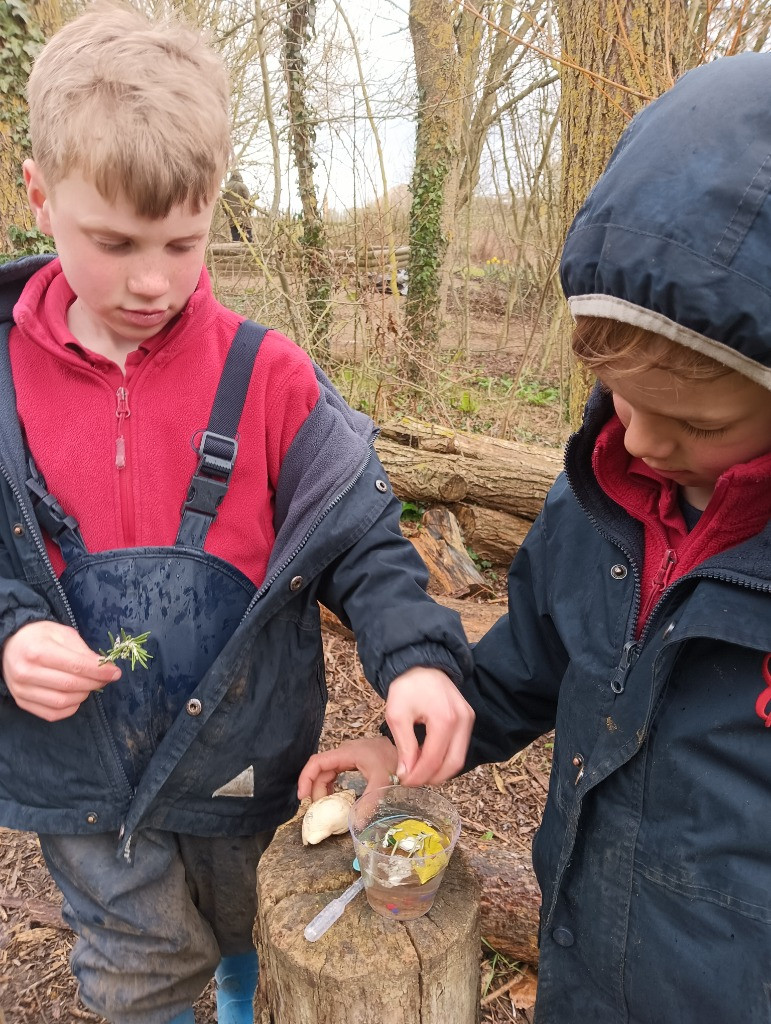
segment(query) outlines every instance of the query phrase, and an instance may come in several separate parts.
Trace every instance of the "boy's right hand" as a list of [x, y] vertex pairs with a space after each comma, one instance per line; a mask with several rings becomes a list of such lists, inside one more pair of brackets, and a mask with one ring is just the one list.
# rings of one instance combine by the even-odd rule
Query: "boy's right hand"
[[89, 694], [120, 678], [120, 670], [112, 663], [100, 664], [100, 655], [91, 650], [74, 628], [52, 621], [39, 621], [23, 626], [8, 638], [2, 650], [2, 675], [10, 693], [19, 707], [50, 722], [57, 721], [73, 715]]

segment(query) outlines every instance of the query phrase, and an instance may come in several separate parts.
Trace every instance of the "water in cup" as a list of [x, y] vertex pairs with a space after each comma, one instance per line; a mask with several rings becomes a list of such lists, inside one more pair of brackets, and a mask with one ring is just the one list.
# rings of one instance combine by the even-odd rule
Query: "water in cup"
[[459, 815], [450, 802], [432, 791], [395, 786], [367, 794], [352, 807], [349, 821], [370, 907], [382, 916], [397, 920], [411, 920], [426, 914], [432, 905], [460, 831]]

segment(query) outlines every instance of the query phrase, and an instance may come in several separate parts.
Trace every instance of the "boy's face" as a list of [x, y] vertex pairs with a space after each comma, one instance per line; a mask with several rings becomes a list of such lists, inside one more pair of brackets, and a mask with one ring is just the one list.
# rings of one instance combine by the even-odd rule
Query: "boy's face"
[[698, 508], [705, 509], [718, 478], [733, 465], [747, 462], [771, 451], [771, 393], [735, 371], [711, 380], [681, 382], [666, 371], [653, 369], [625, 376], [613, 372], [607, 365], [599, 375], [602, 382], [612, 392], [616, 412], [625, 428], [624, 445], [630, 454], [641, 459], [651, 468], [681, 486], [686, 501]]
[[84, 346], [113, 358], [127, 353], [159, 332], [183, 309], [198, 282], [203, 262], [214, 203], [196, 213], [187, 206], [175, 206], [166, 218], [155, 220], [140, 216], [121, 194], [113, 202], [102, 197], [93, 184], [75, 172], [48, 189], [34, 161], [25, 161], [24, 172], [29, 200], [40, 230], [53, 236], [65, 276], [77, 298], [68, 311], [68, 329]]

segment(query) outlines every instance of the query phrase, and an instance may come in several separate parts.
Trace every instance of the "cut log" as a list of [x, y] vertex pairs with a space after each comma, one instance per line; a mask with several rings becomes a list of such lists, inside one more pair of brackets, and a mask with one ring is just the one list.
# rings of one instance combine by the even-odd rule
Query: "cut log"
[[474, 596], [491, 591], [489, 586], [474, 564], [467, 552], [457, 520], [448, 508], [437, 507], [427, 511], [422, 518], [422, 531], [412, 538], [412, 542], [429, 570], [428, 592], [432, 594], [459, 597]]
[[[476, 642], [489, 630], [506, 611], [505, 601], [477, 601], [469, 599], [461, 599], [448, 596], [438, 596], [433, 599], [445, 607], [453, 609], [460, 615], [466, 635], [470, 642]], [[322, 629], [350, 640], [354, 640], [354, 633], [344, 625], [332, 611], [320, 604], [320, 613]]]
[[514, 850], [486, 845], [482, 848], [462, 839], [460, 842], [480, 888], [482, 937], [489, 946], [507, 958], [534, 964], [538, 964], [538, 931], [541, 894], [532, 866], [530, 854], [520, 853]]
[[357, 896], [334, 925], [317, 942], [308, 942], [302, 934], [307, 923], [358, 876], [351, 868], [352, 846], [349, 836], [332, 837], [315, 847], [302, 847], [299, 817], [279, 828], [258, 869], [258, 912], [255, 935], [260, 963], [259, 986], [255, 1001], [256, 1024], [449, 1024], [477, 1024], [479, 1008], [480, 962], [479, 896], [463, 852], [455, 850], [430, 912], [418, 920], [402, 923], [383, 919], [371, 910], [363, 893]]
[[539, 512], [548, 491], [562, 468], [562, 453], [558, 450], [454, 431], [405, 418], [382, 429], [376, 448], [392, 481], [395, 493], [403, 500], [450, 503], [465, 502], [533, 520]]
[[462, 503], [452, 505], [451, 509], [456, 517], [466, 545], [482, 558], [486, 559], [497, 565], [508, 566], [532, 525], [530, 520], [493, 509]]

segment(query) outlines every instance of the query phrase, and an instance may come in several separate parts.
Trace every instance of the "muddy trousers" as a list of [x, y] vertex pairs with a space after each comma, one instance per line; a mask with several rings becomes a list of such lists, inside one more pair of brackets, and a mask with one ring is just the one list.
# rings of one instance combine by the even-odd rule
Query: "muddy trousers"
[[63, 917], [78, 937], [70, 960], [84, 1004], [114, 1024], [168, 1024], [191, 1007], [215, 972], [223, 957], [237, 956], [253, 950], [252, 932], [256, 910], [256, 868], [260, 856], [272, 837], [272, 832], [246, 837], [200, 838], [146, 829], [135, 836], [133, 864], [117, 857], [118, 837], [116, 833], [87, 836], [40, 836], [41, 847], [50, 873], [64, 896]]

